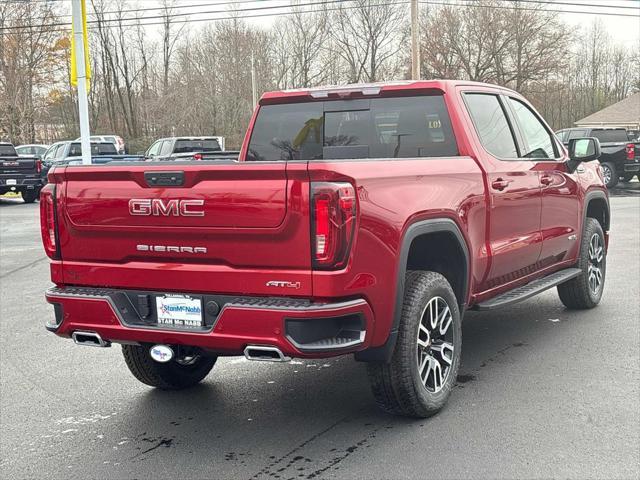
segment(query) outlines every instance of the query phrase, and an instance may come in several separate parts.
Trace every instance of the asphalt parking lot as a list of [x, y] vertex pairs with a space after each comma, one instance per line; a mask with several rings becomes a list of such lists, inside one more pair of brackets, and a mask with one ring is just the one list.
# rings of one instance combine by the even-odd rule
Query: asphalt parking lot
[[286, 364], [250, 363], [241, 358], [221, 359], [205, 382], [188, 392], [160, 392], [139, 384], [127, 370], [118, 345], [108, 349], [78, 347], [45, 331], [42, 323], [53, 313], [42, 294], [50, 284], [47, 260], [40, 244], [38, 204], [26, 205], [19, 199], [0, 199], [0, 473], [2, 478], [243, 478], [247, 479], [378, 478], [640, 478], [640, 183], [615, 190], [612, 200], [612, 224], [606, 288], [601, 306], [586, 312], [567, 311], [553, 290], [499, 313], [467, 313], [463, 329], [464, 353], [458, 383], [445, 410], [432, 419], [418, 421], [391, 417], [375, 409], [363, 366], [347, 356], [328, 361], [296, 361]]

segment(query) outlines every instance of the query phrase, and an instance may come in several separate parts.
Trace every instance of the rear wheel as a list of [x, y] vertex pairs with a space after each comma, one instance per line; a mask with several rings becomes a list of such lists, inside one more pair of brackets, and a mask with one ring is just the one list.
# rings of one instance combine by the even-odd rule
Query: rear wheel
[[595, 307], [601, 299], [604, 287], [606, 271], [606, 251], [603, 231], [599, 222], [592, 218], [586, 218], [581, 246], [578, 266], [582, 271], [580, 275], [562, 284], [557, 287], [560, 299], [567, 308], [574, 309], [587, 309]]
[[27, 203], [33, 203], [38, 197], [39, 192], [36, 190], [26, 190], [22, 192], [21, 193], [24, 202]]
[[194, 386], [206, 377], [215, 364], [217, 357], [203, 355], [196, 350], [184, 348], [178, 349], [176, 356], [170, 361], [166, 363], [159, 363], [152, 359], [148, 347], [133, 345], [122, 345], [122, 350], [125, 362], [133, 375], [141, 382], [154, 387], [165, 390], [178, 390]]
[[455, 383], [460, 360], [462, 342], [460, 315], [454, 293], [446, 278], [435, 272], [412, 271], [406, 275], [403, 309], [394, 353], [389, 363], [370, 363], [367, 367], [373, 393], [377, 403], [383, 410], [395, 414], [421, 418], [428, 417], [436, 413], [444, 406]]
[[601, 166], [603, 174], [604, 182], [607, 188], [611, 188], [617, 185], [619, 179], [618, 174], [616, 170], [615, 165], [610, 162], [602, 162]]

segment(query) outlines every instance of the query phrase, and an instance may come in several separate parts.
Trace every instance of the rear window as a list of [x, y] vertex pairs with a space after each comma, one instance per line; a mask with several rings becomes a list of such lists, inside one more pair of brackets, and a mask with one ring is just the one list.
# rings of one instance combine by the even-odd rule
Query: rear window
[[175, 144], [174, 153], [208, 152], [216, 151], [220, 151], [221, 147], [216, 139], [207, 139], [203, 140], [193, 139], [178, 139]]
[[591, 136], [596, 138], [602, 143], [628, 142], [628, 137], [626, 131], [621, 129], [613, 130], [615, 129], [607, 130], [592, 130]]
[[16, 154], [15, 148], [11, 145], [0, 145], [0, 155], [5, 156], [15, 156]]
[[[117, 154], [117, 150], [113, 144], [107, 142], [103, 143], [91, 143], [91, 155], [113, 155]], [[78, 156], [82, 155], [81, 143], [72, 143], [69, 152], [68, 157]]]
[[261, 107], [253, 129], [247, 156], [247, 161], [267, 161], [366, 158], [406, 158], [456, 156], [458, 152], [449, 117], [442, 96], [429, 96], [346, 100], [265, 106]]

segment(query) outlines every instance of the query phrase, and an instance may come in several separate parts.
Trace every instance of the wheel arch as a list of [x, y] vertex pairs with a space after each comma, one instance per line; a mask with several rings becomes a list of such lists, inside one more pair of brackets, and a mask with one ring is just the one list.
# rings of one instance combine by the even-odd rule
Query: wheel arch
[[610, 208], [608, 198], [605, 192], [598, 190], [587, 192], [585, 197], [582, 222], [583, 228], [587, 218], [594, 218], [599, 222], [604, 232], [607, 232], [610, 227]]
[[[465, 310], [468, 297], [470, 270], [470, 262], [469, 251], [465, 238], [457, 224], [450, 218], [438, 218], [419, 221], [411, 224], [405, 231], [401, 241], [400, 255], [398, 259], [397, 270], [395, 304], [393, 322], [386, 341], [384, 345], [355, 353], [356, 360], [371, 362], [385, 362], [389, 360], [395, 347], [402, 310], [405, 285], [405, 278], [407, 270], [414, 269], [435, 271], [440, 273], [448, 279], [456, 295], [461, 314]], [[427, 250], [427, 247], [439, 247], [443, 248], [433, 251]]]

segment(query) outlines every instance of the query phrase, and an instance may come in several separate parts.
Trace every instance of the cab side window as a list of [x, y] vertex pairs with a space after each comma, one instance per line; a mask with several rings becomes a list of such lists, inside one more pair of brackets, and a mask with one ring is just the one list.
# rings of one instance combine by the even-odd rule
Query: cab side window
[[163, 142], [161, 141], [156, 141], [148, 150], [146, 154], [146, 156], [154, 156], [158, 154], [161, 146]]
[[497, 96], [492, 94], [476, 93], [466, 93], [465, 98], [466, 104], [481, 142], [486, 150], [495, 157], [502, 159], [518, 159], [518, 154], [514, 137], [508, 122], [507, 117]]
[[554, 141], [551, 134], [540, 120], [529, 107], [519, 100], [512, 98], [507, 98], [521, 131], [525, 143], [521, 157], [533, 159], [555, 159], [560, 157], [554, 145]]
[[172, 150], [173, 142], [172, 140], [165, 140], [163, 143], [159, 153], [162, 156], [170, 155]]

